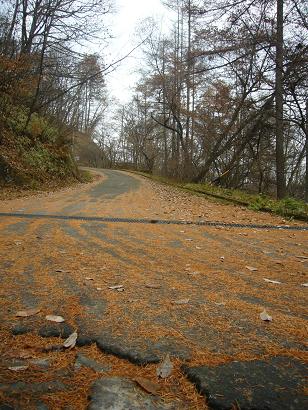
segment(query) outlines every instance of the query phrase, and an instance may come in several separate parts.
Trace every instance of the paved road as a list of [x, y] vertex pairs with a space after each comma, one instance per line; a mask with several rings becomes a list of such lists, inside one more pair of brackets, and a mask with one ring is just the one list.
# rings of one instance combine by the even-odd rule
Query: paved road
[[[273, 231], [269, 230], [220, 228], [191, 225], [183, 226], [33, 218], [0, 217], [0, 304], [3, 339], [2, 354], [14, 350], [13, 343], [17, 343], [19, 350], [26, 343], [41, 345], [47, 341], [38, 336], [68, 336], [74, 329], [78, 330], [80, 350], [101, 361], [105, 352], [114, 356], [104, 356], [104, 360], [123, 360], [112, 364], [111, 376], [139, 372], [155, 378], [156, 363], [168, 352], [173, 359], [177, 370], [173, 380], [163, 388], [171, 398], [177, 397], [179, 402], [174, 408], [192, 408], [203, 399], [186, 392], [192, 388], [179, 369], [185, 362], [187, 376], [197, 384], [201, 392], [213, 396], [213, 407], [221, 408], [239, 399], [244, 409], [246, 404], [269, 400], [265, 393], [252, 388], [244, 394], [245, 387], [234, 396], [232, 383], [223, 402], [220, 377], [230, 373], [230, 368], [218, 367], [216, 384], [210, 386], [203, 382], [208, 376], [208, 365], [225, 365], [235, 361], [244, 363], [244, 368], [238, 369], [238, 379], [243, 379], [241, 372], [260, 374], [256, 358], [266, 370], [263, 377], [280, 374], [281, 384], [276, 386], [277, 394], [270, 399], [273, 408], [302, 408], [302, 364], [305, 356], [306, 294], [305, 282], [308, 264], [308, 234], [304, 231]], [[226, 222], [256, 222], [276, 224], [282, 221], [267, 215], [261, 216], [242, 209], [209, 203], [201, 198], [192, 198], [168, 188], [163, 188], [138, 177], [121, 171], [99, 171], [102, 179], [90, 185], [50, 195], [0, 203], [0, 212], [25, 214], [191, 220], [200, 220], [200, 211], [210, 220], [222, 220]], [[31, 394], [37, 402], [51, 400], [52, 408], [60, 408], [78, 392], [79, 407], [87, 401], [86, 388], [99, 376], [86, 373], [82, 376], [74, 371], [70, 376], [74, 389], [64, 386]], [[12, 357], [8, 357], [2, 364], [2, 373], [9, 384], [0, 385], [0, 400], [15, 404], [30, 399], [26, 388], [12, 394], [15, 373], [6, 369]], [[63, 359], [63, 353], [50, 356], [55, 372], [62, 370], [65, 380], [75, 358], [71, 353]], [[37, 307], [42, 310], [38, 315], [16, 320], [15, 311]], [[50, 325], [44, 320], [47, 313], [65, 317], [64, 324]], [[34, 380], [42, 374], [32, 373], [29, 377], [26, 370], [18, 375], [18, 380]], [[269, 323], [263, 322], [259, 315], [265, 307], [274, 320]], [[149, 365], [148, 370], [128, 364]], [[282, 283], [271, 283], [263, 279], [275, 280]], [[278, 357], [278, 362], [271, 363], [272, 357]], [[12, 338], [12, 333], [25, 335]], [[121, 291], [111, 286], [122, 286]], [[294, 382], [290, 386], [290, 373]], [[280, 393], [288, 386], [286, 394]]]

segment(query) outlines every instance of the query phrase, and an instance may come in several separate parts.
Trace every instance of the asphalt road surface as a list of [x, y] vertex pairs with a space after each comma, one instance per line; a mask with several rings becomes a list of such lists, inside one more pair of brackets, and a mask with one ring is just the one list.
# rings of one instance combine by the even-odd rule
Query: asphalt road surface
[[[154, 369], [165, 354], [170, 354], [177, 372], [167, 388], [173, 408], [200, 408], [200, 400], [207, 407], [202, 396], [192, 399], [191, 391], [185, 399], [182, 377], [195, 383], [199, 392], [207, 397], [211, 408], [230, 408], [235, 402], [242, 408], [257, 408], [290, 409], [304, 409], [303, 381], [307, 330], [307, 292], [308, 232], [299, 228], [305, 224], [287, 222], [278, 217], [253, 212], [231, 205], [221, 205], [150, 181], [138, 176], [118, 171], [100, 170], [98, 179], [93, 183], [54, 193], [0, 203], [0, 313], [2, 338], [0, 372], [0, 402], [13, 408], [86, 408], [91, 384], [98, 379], [99, 372], [81, 374], [72, 369], [76, 353], [50, 352], [38, 358], [49, 360], [45, 376], [52, 387], [41, 387], [42, 371], [29, 362], [30, 357], [15, 357], [10, 352], [47, 344], [52, 345], [77, 330], [78, 334], [77, 352], [86, 353], [100, 362], [99, 354], [114, 358], [151, 375], [150, 380], [157, 382]], [[212, 221], [245, 225], [245, 227], [231, 227], [199, 225], [200, 221]], [[24, 318], [15, 317], [16, 311], [39, 308], [37, 315]], [[252, 224], [299, 227], [295, 230], [248, 227]], [[60, 315], [66, 320], [61, 325], [46, 321], [45, 315]], [[260, 314], [265, 308], [273, 321], [261, 321]], [[158, 220], [181, 221], [183, 225], [153, 223]], [[21, 371], [7, 370], [16, 364], [29, 367]], [[39, 384], [35, 391], [29, 391], [28, 381]], [[126, 376], [118, 370], [108, 376]], [[55, 380], [63, 382], [62, 386], [54, 385]], [[113, 371], [121, 365], [112, 363]], [[25, 385], [16, 387], [17, 380]], [[197, 224], [184, 224], [192, 220]]]

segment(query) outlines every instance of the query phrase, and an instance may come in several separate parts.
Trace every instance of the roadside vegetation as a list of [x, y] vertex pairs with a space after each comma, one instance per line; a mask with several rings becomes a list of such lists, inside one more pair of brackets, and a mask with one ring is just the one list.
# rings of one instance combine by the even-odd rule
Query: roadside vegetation
[[[103, 36], [105, 27], [101, 17], [110, 12], [109, 0], [77, 1], [26, 1], [4, 0], [0, 8], [0, 186], [28, 189], [44, 189], [83, 180], [84, 176], [79, 172], [75, 161], [78, 157], [75, 146], [76, 134], [81, 134], [87, 137], [90, 143], [105, 107], [105, 93], [102, 63], [100, 56], [88, 53], [88, 49], [82, 46], [92, 39], [98, 31]], [[90, 20], [94, 25], [89, 25]]]
[[256, 211], [268, 212], [282, 216], [289, 219], [298, 219], [308, 222], [308, 204], [301, 200], [293, 198], [286, 198], [279, 200], [276, 199], [264, 194], [255, 194], [236, 189], [229, 189], [220, 187], [207, 183], [182, 183], [169, 178], [154, 175], [144, 172], [137, 172], [138, 174], [146, 177], [158, 182], [174, 186], [193, 193], [204, 195], [217, 201], [222, 201], [226, 203], [234, 203]]

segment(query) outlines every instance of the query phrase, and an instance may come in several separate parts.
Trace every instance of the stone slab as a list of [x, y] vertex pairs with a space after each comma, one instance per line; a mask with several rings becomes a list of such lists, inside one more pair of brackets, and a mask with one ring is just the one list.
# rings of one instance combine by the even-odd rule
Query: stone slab
[[285, 357], [274, 357], [268, 361], [264, 361], [258, 360], [246, 362], [232, 362], [227, 364], [214, 367], [203, 366], [199, 367], [183, 367], [184, 371], [191, 382], [195, 383], [200, 393], [204, 394], [210, 407], [215, 410], [230, 410], [235, 404], [242, 410], [302, 410], [308, 407], [308, 402], [304, 395], [303, 391], [305, 384], [305, 376], [307, 372], [306, 366], [298, 360]]
[[90, 394], [90, 403], [87, 410], [166, 410], [176, 410], [176, 407], [172, 406], [172, 404], [166, 404], [161, 401], [161, 399], [145, 392], [138, 387], [136, 383], [127, 379], [115, 377], [111, 378], [103, 378], [96, 381], [92, 386]]
[[76, 359], [75, 365], [75, 369], [79, 369], [83, 366], [91, 369], [97, 372], [104, 372], [108, 371], [112, 368], [108, 365], [104, 365], [80, 353], [78, 353]]

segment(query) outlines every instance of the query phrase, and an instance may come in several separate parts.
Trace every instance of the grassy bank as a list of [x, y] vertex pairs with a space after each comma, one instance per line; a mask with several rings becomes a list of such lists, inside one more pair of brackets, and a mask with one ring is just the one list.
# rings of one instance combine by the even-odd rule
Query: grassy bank
[[28, 120], [28, 109], [23, 106], [17, 106], [6, 100], [6, 104], [2, 104], [4, 109], [1, 116], [0, 129], [0, 186], [2, 190], [6, 189], [33, 190], [43, 190], [58, 186], [64, 186], [76, 181], [81, 181], [89, 176], [85, 176], [79, 172], [71, 152], [69, 131], [57, 127], [49, 120], [35, 113]]
[[144, 176], [158, 182], [174, 186], [189, 192], [205, 196], [211, 199], [214, 199], [220, 202], [237, 204], [256, 211], [268, 212], [282, 216], [288, 219], [296, 219], [308, 222], [308, 204], [306, 204], [302, 201], [292, 198], [286, 198], [282, 200], [277, 200], [265, 195], [260, 195], [248, 193], [244, 191], [232, 189], [227, 189], [204, 183], [197, 184], [193, 183], [180, 183], [164, 177], [152, 175], [147, 173], [133, 171], [140, 175]]

